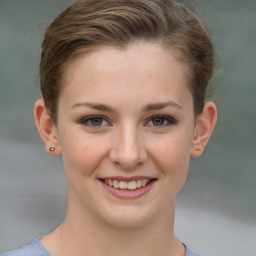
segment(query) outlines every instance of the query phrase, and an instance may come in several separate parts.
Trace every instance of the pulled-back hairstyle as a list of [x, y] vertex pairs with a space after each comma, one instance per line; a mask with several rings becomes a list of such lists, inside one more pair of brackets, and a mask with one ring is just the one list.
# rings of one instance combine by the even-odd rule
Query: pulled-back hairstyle
[[66, 64], [72, 59], [77, 56], [85, 53], [94, 49], [98, 46], [108, 45], [120, 48], [125, 48], [130, 44], [137, 41], [147, 41], [156, 43], [165, 49], [169, 50], [182, 62], [188, 67], [188, 86], [191, 91], [193, 97], [195, 114], [200, 114], [203, 108], [208, 84], [213, 74], [214, 53], [211, 41], [207, 32], [199, 18], [185, 6], [177, 1], [171, 0], [78, 0], [60, 14], [47, 29], [45, 35], [42, 46], [40, 69], [40, 76], [41, 90], [47, 108], [53, 121], [56, 122], [57, 112], [58, 98], [63, 86], [63, 76]]

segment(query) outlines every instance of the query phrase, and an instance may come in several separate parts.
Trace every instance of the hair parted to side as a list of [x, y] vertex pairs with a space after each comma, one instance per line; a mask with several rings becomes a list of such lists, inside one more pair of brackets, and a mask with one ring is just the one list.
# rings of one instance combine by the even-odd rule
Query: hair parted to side
[[171, 0], [78, 0], [61, 13], [46, 30], [45, 37], [43, 41], [42, 48], [40, 68], [40, 76], [41, 90], [47, 108], [53, 121], [57, 121], [57, 112], [58, 98], [63, 86], [63, 76], [66, 64], [75, 57], [85, 53], [91, 51], [99, 46], [107, 45], [120, 48], [124, 48], [136, 41], [147, 41], [155, 43], [168, 50], [171, 50], [189, 69], [188, 84], [193, 96], [195, 114], [200, 114], [203, 108], [208, 84], [213, 75], [214, 59], [213, 47], [209, 36], [199, 17], [197, 16], [185, 6], [177, 1]]

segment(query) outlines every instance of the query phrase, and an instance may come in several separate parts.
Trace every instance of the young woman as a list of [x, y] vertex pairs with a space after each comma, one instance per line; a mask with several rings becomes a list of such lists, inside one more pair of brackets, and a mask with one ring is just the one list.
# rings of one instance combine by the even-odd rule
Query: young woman
[[180, 3], [172, 0], [109, 0], [105, 1], [91, 0], [79, 0], [60, 14], [47, 30], [43, 42], [40, 69], [40, 79], [43, 98], [36, 102], [34, 113], [36, 125], [49, 154], [62, 155], [65, 170], [68, 182], [68, 204], [66, 218], [62, 225], [51, 233], [18, 250], [5, 254], [5, 256], [66, 256], [70, 255], [117, 256], [149, 256], [153, 255], [170, 256], [196, 255], [174, 236], [174, 221], [175, 199], [185, 182], [188, 171], [190, 157], [197, 157], [202, 154], [215, 125], [217, 113], [214, 103], [205, 101], [206, 89], [213, 72], [213, 48], [208, 35], [199, 18]]

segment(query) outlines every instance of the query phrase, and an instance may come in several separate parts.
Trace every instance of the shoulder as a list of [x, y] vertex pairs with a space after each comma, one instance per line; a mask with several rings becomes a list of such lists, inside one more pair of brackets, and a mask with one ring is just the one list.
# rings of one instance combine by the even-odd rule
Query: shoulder
[[193, 252], [185, 245], [184, 244], [186, 251], [186, 256], [199, 256], [199, 255]]
[[36, 239], [30, 244], [23, 247], [19, 249], [13, 250], [15, 251], [8, 252], [2, 255], [3, 256], [51, 256], [41, 244], [40, 245], [39, 239]]

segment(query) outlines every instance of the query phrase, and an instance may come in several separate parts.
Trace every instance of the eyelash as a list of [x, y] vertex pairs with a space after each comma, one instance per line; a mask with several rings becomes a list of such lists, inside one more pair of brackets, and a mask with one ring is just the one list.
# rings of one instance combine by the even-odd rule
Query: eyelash
[[[153, 126], [155, 130], [156, 129], [159, 129], [167, 127], [173, 125], [177, 124], [176, 120], [169, 116], [163, 115], [156, 115], [151, 117], [150, 117], [146, 123], [145, 122], [145, 126]], [[159, 119], [163, 119], [164, 123], [165, 124], [159, 125], [154, 125], [153, 122], [154, 118], [156, 121], [157, 117]], [[151, 122], [152, 123], [151, 125], [147, 124]]]
[[[176, 120], [169, 116], [161, 115], [154, 115], [156, 116], [152, 116], [149, 118], [147, 120], [144, 124], [144, 126], [151, 126], [155, 128], [153, 129], [159, 129], [170, 126], [170, 125], [174, 125], [177, 123]], [[80, 119], [79, 123], [80, 123], [89, 127], [91, 127], [95, 129], [99, 129], [106, 126], [112, 126], [108, 120], [107, 119], [107, 118], [101, 115], [94, 115], [86, 117]], [[163, 125], [154, 125], [152, 121], [158, 119], [156, 118], [163, 119], [164, 123]], [[108, 124], [93, 125], [92, 123], [88, 123], [94, 121], [97, 119], [98, 119], [102, 121], [103, 123], [105, 122]], [[151, 122], [153, 124], [148, 124]]]
[[[80, 121], [78, 122], [82, 124], [93, 128], [98, 129], [104, 126], [111, 126], [111, 124], [107, 121], [106, 117], [105, 117], [101, 115], [93, 115], [91, 116], [85, 117], [80, 120]], [[90, 124], [88, 123], [93, 121], [91, 120], [95, 120], [98, 119], [102, 120], [102, 122], [106, 122], [109, 124], [107, 125], [93, 125], [92, 123]]]

